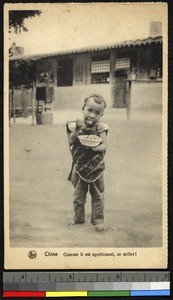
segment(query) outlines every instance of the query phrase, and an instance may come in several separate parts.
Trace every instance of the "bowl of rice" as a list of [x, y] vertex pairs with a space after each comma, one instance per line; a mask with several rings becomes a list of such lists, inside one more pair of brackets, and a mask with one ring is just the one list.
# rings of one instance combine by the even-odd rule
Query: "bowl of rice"
[[99, 137], [95, 135], [79, 135], [78, 137], [79, 139], [81, 144], [87, 147], [95, 147], [99, 145], [101, 143], [102, 139]]

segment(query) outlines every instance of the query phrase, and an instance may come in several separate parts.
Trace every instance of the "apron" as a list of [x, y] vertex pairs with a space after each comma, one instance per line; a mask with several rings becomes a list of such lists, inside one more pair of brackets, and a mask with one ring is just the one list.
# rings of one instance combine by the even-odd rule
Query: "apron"
[[[68, 180], [71, 180], [71, 176], [73, 169], [77, 172], [80, 177], [86, 182], [90, 183], [96, 181], [100, 176], [103, 172], [105, 168], [104, 158], [105, 154], [105, 152], [98, 152], [98, 153], [94, 151], [90, 148], [89, 147], [87, 148], [81, 144], [78, 138], [77, 138], [74, 143], [71, 149], [72, 159], [73, 159], [71, 171], [68, 177]], [[98, 128], [98, 124], [94, 124], [96, 125], [92, 128], [88, 127], [83, 128], [81, 132], [80, 131], [80, 135], [88, 135], [90, 134], [99, 136]], [[73, 123], [68, 121], [67, 126], [67, 134], [70, 134], [73, 130], [68, 129], [70, 128], [69, 123]]]

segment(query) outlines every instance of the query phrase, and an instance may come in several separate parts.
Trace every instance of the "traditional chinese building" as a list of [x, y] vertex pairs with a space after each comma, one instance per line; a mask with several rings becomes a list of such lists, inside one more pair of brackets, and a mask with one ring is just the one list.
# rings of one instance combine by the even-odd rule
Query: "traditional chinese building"
[[[22, 60], [33, 61], [36, 63], [36, 72], [35, 76], [36, 84], [36, 93], [39, 100], [47, 96], [53, 99], [52, 105], [54, 110], [71, 109], [79, 108], [84, 98], [91, 93], [97, 93], [102, 95], [106, 99], [108, 107], [119, 108], [127, 108], [128, 88], [129, 80], [133, 81], [133, 96], [136, 97], [136, 101], [143, 101], [144, 94], [148, 94], [149, 99], [153, 97], [155, 103], [159, 97], [159, 105], [161, 105], [162, 83], [162, 36], [154, 36], [158, 32], [153, 32], [150, 37], [144, 39], [130, 40], [119, 43], [93, 47], [76, 49], [38, 55], [27, 56], [23, 56]], [[44, 77], [49, 76], [49, 93], [46, 94]], [[16, 60], [19, 58], [11, 57], [10, 60]], [[151, 90], [151, 94], [147, 91]]]

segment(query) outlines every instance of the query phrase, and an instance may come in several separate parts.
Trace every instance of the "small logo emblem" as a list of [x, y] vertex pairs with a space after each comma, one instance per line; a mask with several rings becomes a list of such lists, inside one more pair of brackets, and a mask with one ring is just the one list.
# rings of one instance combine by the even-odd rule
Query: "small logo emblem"
[[32, 250], [31, 249], [28, 253], [28, 257], [31, 259], [35, 259], [37, 256], [37, 255], [36, 251]]

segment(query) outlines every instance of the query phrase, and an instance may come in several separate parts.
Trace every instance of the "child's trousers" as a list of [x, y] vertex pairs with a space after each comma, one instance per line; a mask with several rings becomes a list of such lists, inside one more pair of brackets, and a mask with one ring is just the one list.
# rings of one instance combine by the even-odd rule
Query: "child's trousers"
[[74, 205], [74, 213], [75, 211], [74, 219], [75, 223], [81, 223], [85, 222], [85, 211], [86, 195], [88, 191], [88, 189], [91, 195], [91, 209], [92, 207], [91, 216], [91, 222], [94, 226], [98, 224], [103, 223], [104, 219], [104, 188], [103, 173], [95, 182], [89, 183], [88, 183], [81, 179], [81, 178], [74, 169], [73, 171], [71, 180], [74, 187], [74, 195], [73, 193], [74, 199], [73, 203]]

